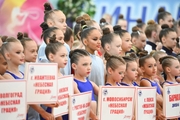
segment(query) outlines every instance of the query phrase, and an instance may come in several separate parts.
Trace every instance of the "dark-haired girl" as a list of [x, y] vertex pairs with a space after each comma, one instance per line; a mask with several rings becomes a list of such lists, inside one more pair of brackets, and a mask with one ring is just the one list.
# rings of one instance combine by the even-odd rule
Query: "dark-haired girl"
[[165, 25], [162, 25], [162, 30], [161, 30], [159, 35], [160, 41], [161, 41], [163, 46], [161, 50], [162, 51], [166, 52], [168, 55], [177, 56], [175, 55], [177, 54], [173, 53], [173, 49], [176, 45], [177, 41], [176, 42], [177, 34], [174, 29], [170, 28], [169, 28], [167, 24], [163, 24]]
[[93, 27], [87, 27], [86, 23], [83, 20], [81, 23], [81, 26], [83, 26], [83, 29], [80, 35], [81, 35], [81, 39], [83, 43], [85, 46], [85, 50], [90, 54], [92, 61], [92, 68], [91, 73], [90, 73], [88, 78], [92, 81], [96, 83], [99, 87], [99, 85], [104, 85], [104, 66], [103, 62], [101, 58], [95, 55], [95, 51], [99, 50], [101, 46], [101, 40], [102, 36], [100, 32], [97, 28]]

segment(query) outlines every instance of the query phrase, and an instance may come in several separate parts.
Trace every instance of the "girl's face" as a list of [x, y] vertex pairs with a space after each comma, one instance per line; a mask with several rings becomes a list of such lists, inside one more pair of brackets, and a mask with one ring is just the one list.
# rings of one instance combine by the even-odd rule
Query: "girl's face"
[[115, 35], [111, 43], [110, 42], [110, 46], [108, 52], [108, 53], [112, 55], [120, 55], [122, 48], [121, 50], [122, 41], [120, 37], [118, 36], [120, 35]]
[[171, 29], [173, 26], [173, 19], [171, 15], [167, 15], [164, 20], [162, 20], [161, 24], [162, 22], [161, 26], [163, 24], [167, 24]]
[[152, 57], [147, 59], [146, 59], [144, 64], [142, 68], [141, 66], [141, 69], [144, 75], [148, 76], [146, 77], [151, 77], [155, 75], [156, 75], [157, 69], [157, 67], [155, 59]]
[[163, 44], [167, 47], [173, 49], [176, 45], [177, 40], [176, 42], [177, 35], [176, 32], [168, 32], [170, 33], [166, 35], [168, 36], [164, 37]]
[[56, 36], [56, 40], [59, 42], [64, 44], [64, 34], [62, 30], [58, 29], [55, 31]]
[[56, 53], [57, 54], [52, 54], [51, 53], [52, 57], [49, 57], [51, 62], [58, 63], [58, 68], [64, 68], [66, 66], [68, 58], [67, 57], [68, 53], [65, 47], [66, 46], [61, 46]]
[[124, 52], [126, 52], [130, 51], [132, 46], [131, 37], [129, 33], [128, 32], [124, 33], [125, 34], [121, 37], [122, 41], [122, 46], [121, 47]]
[[168, 68], [170, 68], [170, 74], [175, 77], [175, 76], [179, 76], [180, 74], [180, 64], [178, 60], [172, 60], [172, 65]]
[[126, 69], [125, 75], [128, 79], [132, 81], [137, 79], [138, 75], [138, 70], [137, 72], [138, 67], [137, 62], [133, 61], [135, 62], [131, 62], [127, 63], [128, 65], [128, 67]]
[[122, 78], [123, 79], [126, 68], [126, 65], [120, 65], [117, 69], [113, 70], [112, 71], [111, 75], [113, 80], [116, 82], [121, 82]]
[[12, 61], [10, 62], [18, 66], [19, 65], [23, 64], [24, 62], [25, 57], [24, 54], [24, 50], [22, 44], [19, 42], [12, 42], [14, 43], [9, 43], [9, 48], [10, 48], [8, 52], [7, 53], [6, 57], [8, 61]]
[[125, 20], [119, 20], [118, 22], [118, 26], [119, 24], [123, 30], [127, 30], [127, 21]]
[[7, 69], [7, 63], [5, 59], [1, 54], [0, 57], [0, 75], [3, 75]]
[[89, 76], [89, 75], [91, 71], [91, 65], [92, 61], [90, 56], [82, 56], [84, 57], [79, 57], [79, 59], [77, 63], [78, 64], [73, 63], [72, 66], [75, 71], [75, 74], [77, 74], [82, 77], [86, 77]]
[[63, 34], [64, 32], [65, 34], [67, 25], [66, 22], [66, 17], [62, 11], [55, 11], [53, 15], [52, 13], [52, 19], [53, 21], [52, 26], [56, 27], [62, 30]]
[[159, 59], [167, 55], [168, 54], [160, 54], [158, 60], [156, 61], [157, 67], [157, 69], [159, 72], [163, 72], [162, 64], [160, 64]]
[[35, 41], [27, 41], [25, 44], [24, 53], [25, 57], [25, 61], [28, 62], [36, 62], [37, 54], [37, 45]]
[[102, 36], [99, 30], [95, 29], [91, 31], [90, 32], [88, 36], [86, 36], [88, 37], [83, 40], [85, 45], [89, 51], [88, 52], [92, 51], [93, 52], [100, 49], [101, 45], [101, 38]]
[[135, 43], [135, 45], [138, 49], [143, 50], [144, 50], [144, 48], [146, 45], [146, 38], [145, 34], [141, 33], [140, 34], [138, 38], [136, 38]]

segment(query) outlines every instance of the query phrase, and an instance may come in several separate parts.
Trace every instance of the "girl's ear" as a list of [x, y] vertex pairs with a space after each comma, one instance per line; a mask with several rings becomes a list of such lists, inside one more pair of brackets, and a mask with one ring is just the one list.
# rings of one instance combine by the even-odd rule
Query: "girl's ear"
[[171, 73], [171, 71], [170, 67], [167, 67], [166, 66], [165, 71], [169, 73], [170, 71]]
[[77, 65], [75, 63], [71, 63], [73, 64], [71, 65], [74, 70], [76, 70], [77, 69]]
[[155, 38], [156, 38], [157, 34], [157, 32], [153, 31], [152, 32], [152, 37]]
[[164, 35], [162, 38], [162, 43], [166, 43], [166, 39]]
[[109, 74], [112, 74], [113, 70], [109, 67], [107, 70], [108, 75]]
[[86, 47], [88, 42], [86, 38], [83, 39], [83, 43]]
[[164, 24], [163, 23], [163, 19], [160, 19], [159, 22], [160, 25]]
[[134, 45], [136, 41], [136, 38], [134, 36], [132, 39], [132, 44]]
[[105, 51], [109, 51], [110, 49], [110, 44], [106, 43], [104, 47]]
[[5, 52], [4, 56], [6, 60], [10, 60], [10, 53], [9, 52]]
[[143, 74], [145, 72], [145, 68], [143, 67], [144, 66], [140, 67], [140, 69]]
[[48, 58], [50, 61], [54, 61], [54, 54], [50, 53], [49, 52]]
[[47, 20], [47, 24], [49, 27], [53, 27], [54, 25], [53, 21], [49, 19]]

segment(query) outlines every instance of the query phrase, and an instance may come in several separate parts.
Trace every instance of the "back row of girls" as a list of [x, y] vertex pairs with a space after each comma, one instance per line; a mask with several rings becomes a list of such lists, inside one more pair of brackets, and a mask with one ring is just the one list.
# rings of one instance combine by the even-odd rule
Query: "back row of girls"
[[[22, 80], [24, 77], [24, 62], [52, 62], [58, 64], [57, 69], [59, 70], [58, 75], [60, 77], [64, 75], [74, 74], [74, 95], [81, 92], [92, 91], [92, 97], [90, 119], [97, 120], [96, 112], [99, 87], [100, 85], [115, 86], [126, 86], [153, 87], [157, 87], [157, 100], [156, 117], [161, 120], [165, 119], [162, 111], [163, 99], [162, 101], [163, 94], [162, 87], [166, 84], [178, 84], [178, 76], [180, 76], [180, 67], [178, 59], [175, 57], [178, 53], [179, 44], [179, 40], [177, 36], [178, 25], [180, 26], [180, 22], [176, 27], [176, 30], [172, 28], [171, 20], [172, 18], [171, 14], [165, 11], [161, 11], [158, 16], [158, 25], [151, 19], [146, 27], [144, 23], [138, 24], [132, 29], [133, 31], [131, 34], [119, 25], [113, 26], [107, 23], [105, 19], [100, 19], [100, 25], [95, 21], [90, 18], [87, 14], [77, 17], [73, 35], [72, 30], [66, 25], [66, 17], [62, 11], [58, 10], [52, 10], [49, 3], [44, 3], [45, 10], [44, 21], [41, 25], [43, 31], [42, 36], [43, 42], [38, 50], [37, 44], [25, 34], [20, 32], [17, 34], [17, 38], [9, 37], [3, 41], [0, 52], [0, 79], [9, 79]], [[27, 120], [53, 120], [55, 119], [52, 113], [53, 108], [60, 106], [56, 102], [55, 104], [35, 105], [30, 104], [27, 114]], [[68, 120], [68, 115], [64, 115], [64, 116], [56, 118], [56, 120]], [[77, 40], [74, 43], [74, 36], [75, 35]]]

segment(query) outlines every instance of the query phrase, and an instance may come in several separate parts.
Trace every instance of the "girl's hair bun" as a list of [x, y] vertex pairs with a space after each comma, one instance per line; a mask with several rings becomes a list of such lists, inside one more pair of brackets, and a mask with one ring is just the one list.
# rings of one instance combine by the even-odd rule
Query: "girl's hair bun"
[[81, 21], [81, 25], [82, 29], [88, 28], [87, 27], [86, 23], [83, 19], [83, 21]]
[[17, 38], [17, 39], [22, 40], [24, 36], [23, 37], [23, 33], [19, 32], [18, 31]]
[[76, 21], [77, 24], [80, 24], [82, 20], [83, 21], [84, 20], [82, 16], [78, 16], [75, 21]]
[[51, 38], [50, 36], [49, 42], [52, 43], [57, 43], [58, 41], [56, 39], [56, 35], [54, 34]]
[[119, 19], [124, 19], [124, 18], [123, 14], [120, 14], [119, 17]]
[[45, 13], [52, 10], [50, 3], [46, 2], [44, 5], [44, 9], [45, 11], [44, 10]]
[[86, 14], [82, 15], [82, 16], [84, 20], [84, 21], [88, 21], [92, 19], [91, 18], [88, 14]]
[[111, 34], [110, 33], [110, 29], [108, 28], [104, 28], [103, 31], [103, 35]]
[[155, 25], [156, 24], [154, 20], [150, 20], [146, 23], [149, 25]]
[[139, 29], [137, 26], [135, 26], [132, 28], [132, 32], [136, 32], [140, 30]]
[[162, 7], [161, 6], [158, 10], [158, 13], [165, 12], [165, 9]]
[[111, 57], [111, 55], [110, 54], [106, 52], [104, 55], [105, 60], [108, 61]]
[[100, 24], [105, 23], [106, 23], [106, 20], [103, 18], [100, 19]]
[[46, 22], [42, 22], [44, 23], [41, 23], [40, 27], [41, 27], [43, 32], [49, 28]]
[[169, 28], [170, 27], [166, 24], [164, 24], [160, 27], [163, 29]]
[[120, 25], [115, 25], [113, 28], [114, 31], [118, 31], [122, 30]]
[[140, 24], [141, 23], [143, 23], [142, 19], [138, 18], [140, 19], [137, 19], [136, 22]]

